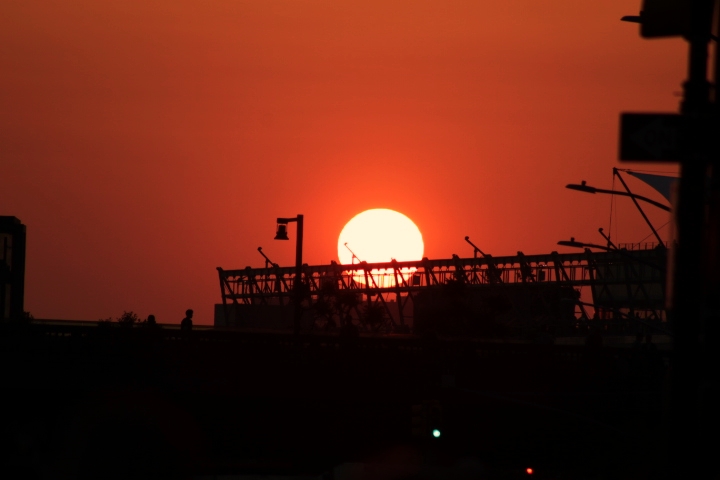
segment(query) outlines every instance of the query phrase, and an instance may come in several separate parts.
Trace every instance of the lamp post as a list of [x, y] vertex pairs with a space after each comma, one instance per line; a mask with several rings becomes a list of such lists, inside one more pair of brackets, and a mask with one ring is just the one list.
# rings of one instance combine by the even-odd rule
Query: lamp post
[[285, 218], [281, 217], [277, 218], [277, 228], [275, 240], [289, 240], [287, 233], [287, 223], [297, 222], [296, 258], [296, 266], [295, 278], [293, 284], [294, 320], [294, 333], [298, 335], [300, 328], [301, 306], [302, 259], [303, 222], [303, 215], [300, 214], [293, 218]]

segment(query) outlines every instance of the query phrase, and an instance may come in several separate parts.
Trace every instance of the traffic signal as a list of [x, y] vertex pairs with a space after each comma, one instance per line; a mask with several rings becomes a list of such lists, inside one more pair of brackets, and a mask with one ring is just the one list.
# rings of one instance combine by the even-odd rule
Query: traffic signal
[[442, 408], [439, 402], [435, 401], [428, 404], [427, 421], [427, 426], [430, 433], [434, 438], [438, 438], [442, 435], [443, 429], [443, 419]]
[[411, 411], [412, 415], [411, 422], [411, 431], [413, 436], [424, 438], [440, 438], [443, 432], [442, 409], [440, 402], [436, 401], [425, 401], [420, 404], [411, 405]]

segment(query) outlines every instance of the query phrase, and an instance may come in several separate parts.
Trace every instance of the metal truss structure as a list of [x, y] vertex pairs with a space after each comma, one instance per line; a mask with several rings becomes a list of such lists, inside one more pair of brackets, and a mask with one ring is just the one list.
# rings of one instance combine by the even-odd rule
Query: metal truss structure
[[[247, 326], [249, 317], [256, 316], [255, 326], [261, 327], [263, 319], [274, 315], [287, 316], [295, 296], [300, 295], [307, 329], [325, 325], [339, 326], [351, 323], [372, 331], [409, 331], [413, 320], [413, 309], [424, 294], [450, 288], [461, 288], [472, 294], [490, 291], [509, 292], [535, 292], [553, 287], [575, 290], [576, 294], [572, 301], [573, 314], [587, 319], [586, 306], [590, 305], [601, 318], [631, 317], [658, 320], [664, 318], [666, 248], [658, 248], [650, 250], [615, 250], [596, 252], [586, 249], [583, 253], [526, 255], [521, 252], [514, 256], [473, 258], [461, 258], [455, 255], [448, 259], [377, 263], [369, 264], [365, 262], [343, 265], [332, 262], [328, 265], [303, 265], [300, 293], [294, 292], [295, 267], [272, 266], [234, 270], [218, 268], [225, 324], [231, 326]], [[580, 292], [589, 289], [592, 295], [592, 302], [581, 301]]]

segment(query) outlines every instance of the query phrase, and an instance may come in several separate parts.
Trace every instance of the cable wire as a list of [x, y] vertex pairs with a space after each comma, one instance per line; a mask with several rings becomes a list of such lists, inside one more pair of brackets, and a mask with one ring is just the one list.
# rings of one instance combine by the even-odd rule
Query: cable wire
[[[611, 193], [610, 204], [610, 214], [608, 230], [608, 237], [611, 241], [612, 237], [613, 215], [613, 209], [616, 203], [615, 195]], [[611, 190], [615, 191], [615, 176], [613, 173], [612, 178], [612, 186]], [[617, 238], [617, 231], [616, 232], [615, 238]], [[617, 225], [616, 228], [617, 229]]]

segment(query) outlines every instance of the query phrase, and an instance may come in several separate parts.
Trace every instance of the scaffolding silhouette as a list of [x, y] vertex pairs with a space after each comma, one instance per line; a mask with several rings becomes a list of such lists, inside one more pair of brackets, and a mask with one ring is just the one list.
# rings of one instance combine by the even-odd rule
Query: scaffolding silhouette
[[[303, 265], [301, 292], [304, 314], [310, 329], [327, 322], [336, 325], [352, 322], [363, 328], [380, 332], [407, 330], [417, 312], [418, 297], [430, 298], [437, 292], [450, 288], [461, 289], [467, 295], [485, 295], [489, 292], [508, 294], [513, 302], [523, 302], [525, 296], [565, 295], [561, 302], [571, 303], [571, 311], [576, 318], [588, 318], [586, 307], [592, 307], [603, 318], [634, 318], [665, 320], [665, 273], [666, 249], [602, 251], [597, 253], [587, 249], [581, 253], [525, 255], [521, 252], [514, 256], [473, 258], [427, 259], [399, 262], [339, 264], [332, 262], [327, 265]], [[273, 267], [230, 270], [218, 268], [223, 310], [229, 325], [242, 326], [244, 306], [283, 308], [292, 304], [295, 278], [295, 267]], [[372, 325], [364, 324], [363, 319], [372, 313], [376, 318]], [[580, 298], [581, 290], [592, 296], [590, 301]]]

